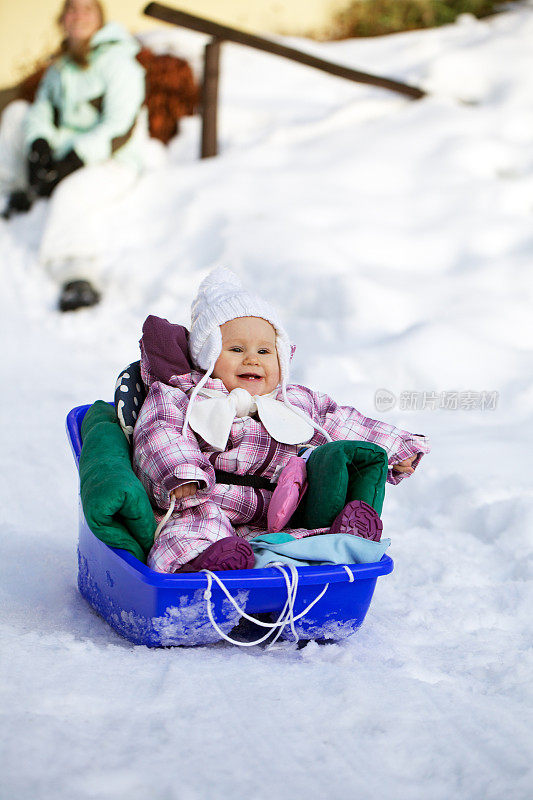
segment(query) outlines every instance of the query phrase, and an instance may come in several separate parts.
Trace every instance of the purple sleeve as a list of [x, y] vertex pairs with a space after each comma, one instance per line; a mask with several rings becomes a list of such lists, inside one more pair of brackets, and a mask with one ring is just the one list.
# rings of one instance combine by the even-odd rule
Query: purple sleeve
[[409, 475], [392, 473], [392, 466], [412, 456], [417, 456], [412, 466], [416, 469], [423, 455], [430, 451], [429, 443], [425, 436], [411, 433], [384, 422], [366, 417], [354, 408], [346, 406], [339, 406], [325, 394], [313, 393], [314, 416], [329, 434], [333, 440], [361, 440], [375, 443], [384, 448], [389, 457], [389, 469], [387, 481], [393, 484], [397, 484]]
[[174, 488], [190, 481], [196, 481], [201, 488], [197, 494], [199, 501], [211, 492], [215, 482], [213, 467], [201, 451], [193, 433], [189, 428], [186, 435], [182, 435], [183, 424], [188, 401], [188, 396], [176, 389], [156, 381], [151, 387], [148, 395], [143, 405], [133, 433], [133, 464], [135, 472], [145, 487], [152, 500], [161, 508], [168, 508], [170, 504], [170, 494]]

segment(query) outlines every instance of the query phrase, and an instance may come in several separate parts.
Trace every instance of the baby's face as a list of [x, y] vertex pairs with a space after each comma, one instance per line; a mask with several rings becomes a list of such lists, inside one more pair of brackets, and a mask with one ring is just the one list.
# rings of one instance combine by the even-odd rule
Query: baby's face
[[257, 317], [241, 317], [227, 322], [220, 326], [222, 337], [222, 350], [213, 370], [212, 377], [221, 379], [228, 391], [238, 388], [244, 388], [253, 395], [264, 395], [274, 390], [280, 382], [280, 370], [276, 347], [276, 333], [274, 327], [264, 319]]

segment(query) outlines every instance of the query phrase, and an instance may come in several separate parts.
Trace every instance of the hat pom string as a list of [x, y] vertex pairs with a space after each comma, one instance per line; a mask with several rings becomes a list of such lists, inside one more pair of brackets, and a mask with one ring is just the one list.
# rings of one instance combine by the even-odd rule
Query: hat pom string
[[182, 433], [185, 437], [189, 425], [189, 421], [194, 402], [197, 396], [212, 374], [216, 362], [216, 358], [202, 377], [191, 393], [185, 416]]

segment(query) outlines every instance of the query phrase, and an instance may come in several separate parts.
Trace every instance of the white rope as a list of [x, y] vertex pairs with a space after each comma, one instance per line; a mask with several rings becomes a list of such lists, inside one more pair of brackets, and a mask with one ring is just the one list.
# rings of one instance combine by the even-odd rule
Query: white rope
[[[299, 639], [294, 626], [294, 602], [295, 600], [299, 577], [295, 567], [292, 565], [288, 565], [291, 571], [291, 582], [289, 583], [288, 577], [282, 566], [274, 565], [281, 571], [285, 579], [287, 590], [287, 601], [284, 607], [284, 609], [288, 608], [287, 615], [287, 620], [290, 624], [291, 629], [296, 643]], [[287, 623], [285, 621], [285, 625], [279, 629], [275, 636], [268, 646], [272, 646], [278, 639]], [[305, 611], [307, 612], [309, 606]]]
[[[273, 645], [288, 624], [296, 641], [300, 639], [293, 624], [303, 617], [324, 595], [329, 587], [328, 582], [318, 596], [298, 615], [294, 617], [294, 605], [296, 598], [299, 578], [297, 570], [293, 565], [285, 565], [274, 563], [270, 564], [280, 571], [284, 578], [287, 590], [287, 599], [277, 620], [271, 623], [260, 620], [247, 614], [243, 609], [239, 607], [218, 575], [208, 570], [203, 570], [207, 578], [207, 587], [203, 595], [206, 601], [208, 617], [212, 625], [222, 638], [232, 644], [245, 647], [254, 646], [263, 642], [278, 628], [276, 635], [269, 645]], [[267, 633], [259, 639], [252, 642], [243, 642], [233, 639], [222, 631], [214, 619], [211, 601], [213, 579], [241, 617], [246, 619], [259, 626], [268, 628]], [[286, 571], [285, 566], [290, 570], [291, 575], [290, 580]]]
[[190, 395], [187, 407], [182, 431], [182, 435], [185, 436], [187, 431], [187, 427], [190, 427], [189, 422], [190, 417], [193, 407], [194, 401], [210, 377], [216, 362], [216, 357], [209, 368], [204, 374], [198, 383], [193, 389]]
[[156, 529], [154, 536], [154, 543], [156, 542], [164, 526], [170, 517], [173, 512], [176, 502], [176, 498], [172, 495], [171, 499], [170, 506], [166, 513], [162, 519], [159, 523]]
[[349, 583], [354, 582], [355, 578], [355, 577], [352, 570], [346, 565], [342, 565], [349, 577]]
[[[226, 588], [214, 573], [206, 571], [206, 575], [208, 580], [208, 586], [204, 593], [204, 598], [206, 599], [207, 611], [210, 622], [220, 636], [231, 644], [245, 647], [254, 646], [263, 642], [272, 634], [272, 629], [276, 626], [282, 623], [282, 618], [287, 606], [286, 603], [280, 615], [275, 623], [266, 623], [248, 616], [235, 604], [232, 597], [227, 592]], [[266, 634], [259, 639], [252, 642], [241, 642], [231, 638], [220, 629], [213, 616], [211, 602], [211, 594], [212, 578], [215, 578], [228, 598], [234, 605], [241, 615], [259, 625], [270, 628]]]

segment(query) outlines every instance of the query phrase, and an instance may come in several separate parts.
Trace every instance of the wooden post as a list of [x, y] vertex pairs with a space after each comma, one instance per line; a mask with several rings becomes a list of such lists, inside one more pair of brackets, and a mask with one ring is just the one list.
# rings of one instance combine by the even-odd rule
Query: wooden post
[[218, 152], [217, 131], [218, 89], [220, 53], [221, 40], [214, 38], [206, 46], [204, 52], [204, 68], [202, 92], [202, 125], [201, 158], [206, 158], [216, 156]]

